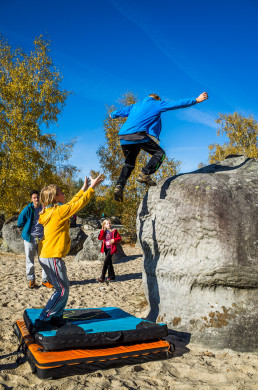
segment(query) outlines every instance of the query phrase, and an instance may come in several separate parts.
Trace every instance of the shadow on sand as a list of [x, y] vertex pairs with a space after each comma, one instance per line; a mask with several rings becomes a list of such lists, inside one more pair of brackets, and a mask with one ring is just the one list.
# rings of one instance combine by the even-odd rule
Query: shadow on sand
[[114, 264], [124, 263], [138, 259], [140, 257], [142, 257], [142, 255], [138, 254], [140, 255], [136, 255], [128, 256], [124, 257], [116, 261], [115, 262]]
[[[110, 283], [112, 283], [125, 281], [132, 280], [141, 279], [142, 277], [142, 273], [129, 273], [131, 274], [117, 275], [115, 280]], [[72, 280], [71, 282], [70, 280], [70, 286], [80, 285], [95, 284], [102, 285], [106, 283], [103, 283], [97, 282], [97, 278], [95, 279], [89, 279], [77, 281]]]
[[[22, 363], [17, 363], [16, 360], [18, 356], [18, 352], [16, 351], [15, 351], [8, 354], [0, 356], [0, 360], [8, 358], [12, 356], [14, 356], [15, 361], [13, 362], [8, 363], [4, 364], [0, 364], [0, 372], [4, 370], [8, 370], [15, 369]], [[12, 389], [12, 387], [7, 387], [7, 386], [4, 388], [8, 389]]]

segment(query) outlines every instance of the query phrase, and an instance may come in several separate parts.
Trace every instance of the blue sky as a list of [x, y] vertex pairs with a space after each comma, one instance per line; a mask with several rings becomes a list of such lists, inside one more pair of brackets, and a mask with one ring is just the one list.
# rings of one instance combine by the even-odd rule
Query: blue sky
[[216, 135], [217, 124], [215, 120], [219, 113], [231, 113], [237, 111], [246, 116], [251, 114], [258, 120], [258, 100], [256, 95], [258, 88], [258, 31], [257, 27], [258, 7], [258, 0], [177, 1], [171, 0], [73, 0], [0, 0], [0, 31], [13, 47], [20, 46], [27, 50], [32, 50], [34, 37], [46, 34], [52, 42], [51, 53], [55, 65], [63, 75], [62, 87], [73, 92], [59, 118], [58, 125], [52, 125], [49, 132], [56, 133], [59, 142], [77, 136], [77, 142], [70, 162], [81, 169], [80, 177], [100, 168], [96, 152], [99, 145], [105, 143], [103, 124], [107, 105], [113, 105], [126, 91], [132, 91], [140, 100], [153, 91], [163, 98], [174, 100], [186, 97], [197, 97], [202, 91], [207, 91], [210, 99], [194, 107], [169, 112], [162, 115], [163, 128], [161, 135], [161, 146], [166, 150], [169, 157], [182, 161], [181, 173], [197, 169], [199, 162], [206, 162], [208, 158], [208, 145], [216, 142], [222, 144], [224, 140]]

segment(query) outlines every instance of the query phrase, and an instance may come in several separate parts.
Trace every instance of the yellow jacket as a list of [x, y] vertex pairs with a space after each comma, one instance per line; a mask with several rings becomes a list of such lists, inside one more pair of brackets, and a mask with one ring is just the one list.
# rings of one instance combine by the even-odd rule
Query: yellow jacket
[[75, 214], [87, 204], [94, 193], [94, 191], [90, 186], [86, 192], [81, 190], [73, 197], [71, 201], [63, 205], [50, 207], [44, 210], [43, 214], [40, 215], [39, 221], [44, 227], [44, 237], [39, 243], [39, 257], [44, 258], [61, 257], [66, 256], [70, 249], [71, 242], [69, 234], [69, 218]]

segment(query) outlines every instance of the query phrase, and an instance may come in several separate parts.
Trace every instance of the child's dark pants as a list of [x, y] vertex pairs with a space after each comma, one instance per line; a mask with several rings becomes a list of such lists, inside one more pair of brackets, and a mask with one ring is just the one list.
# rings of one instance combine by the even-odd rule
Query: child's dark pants
[[128, 178], [129, 178], [135, 166], [136, 159], [141, 150], [145, 151], [152, 155], [152, 157], [150, 160], [142, 170], [145, 175], [149, 175], [156, 172], [162, 163], [165, 157], [165, 152], [156, 142], [149, 138], [149, 141], [141, 143], [133, 144], [122, 145], [122, 149], [125, 157], [125, 162], [123, 167], [119, 178], [117, 184], [121, 185], [124, 187]]
[[115, 279], [115, 275], [113, 266], [112, 261], [112, 259], [111, 250], [105, 248], [105, 255], [106, 255], [103, 266], [101, 278], [104, 279], [105, 279], [106, 272], [108, 269], [108, 277], [111, 279]]

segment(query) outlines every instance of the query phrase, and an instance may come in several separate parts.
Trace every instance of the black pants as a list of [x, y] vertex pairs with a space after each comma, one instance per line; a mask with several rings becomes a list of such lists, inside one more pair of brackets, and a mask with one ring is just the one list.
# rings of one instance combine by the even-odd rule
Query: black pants
[[112, 261], [112, 257], [110, 248], [109, 250], [105, 249], [105, 255], [106, 255], [103, 266], [101, 277], [103, 279], [105, 279], [106, 272], [108, 269], [108, 277], [112, 279], [115, 279], [115, 275], [113, 266]]
[[125, 158], [125, 162], [123, 167], [119, 178], [117, 184], [121, 185], [124, 187], [128, 178], [129, 178], [135, 166], [136, 159], [141, 150], [148, 152], [152, 157], [146, 165], [142, 170], [143, 173], [147, 175], [155, 173], [158, 169], [162, 163], [165, 157], [165, 152], [156, 142], [149, 138], [149, 141], [142, 143], [122, 145], [122, 150], [124, 154]]

